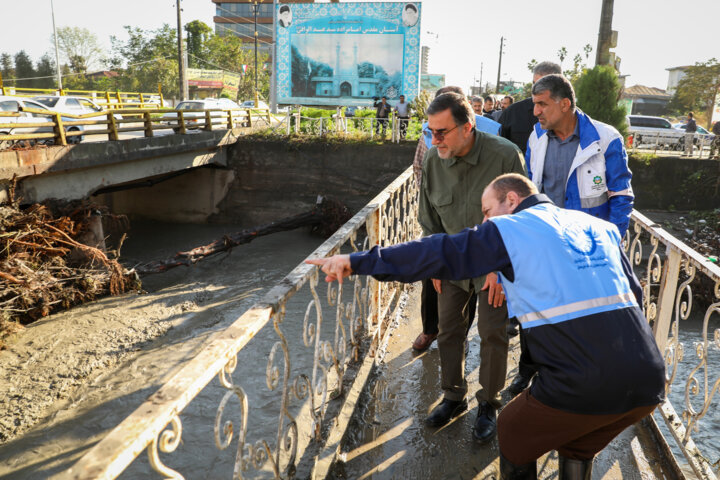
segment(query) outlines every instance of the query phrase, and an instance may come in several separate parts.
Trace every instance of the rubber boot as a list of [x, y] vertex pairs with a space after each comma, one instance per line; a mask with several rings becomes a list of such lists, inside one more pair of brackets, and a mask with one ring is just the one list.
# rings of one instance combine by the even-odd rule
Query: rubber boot
[[592, 470], [593, 458], [586, 460], [582, 460], [570, 459], [559, 455], [559, 473], [558, 480], [591, 480], [592, 476]]
[[500, 480], [537, 480], [537, 470], [536, 461], [522, 465], [516, 465], [507, 460], [500, 452]]

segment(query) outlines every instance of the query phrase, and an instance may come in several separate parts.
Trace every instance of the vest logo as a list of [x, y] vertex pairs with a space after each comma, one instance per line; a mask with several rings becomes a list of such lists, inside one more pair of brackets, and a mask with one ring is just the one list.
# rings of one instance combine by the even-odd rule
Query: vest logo
[[593, 183], [596, 185], [598, 185], [602, 183], [602, 178], [599, 176], [595, 176], [593, 179]]
[[572, 250], [583, 257], [589, 257], [593, 255], [597, 249], [597, 241], [595, 233], [590, 225], [579, 225], [576, 223], [571, 223], [564, 226], [562, 232], [563, 238], [565, 242], [570, 248]]

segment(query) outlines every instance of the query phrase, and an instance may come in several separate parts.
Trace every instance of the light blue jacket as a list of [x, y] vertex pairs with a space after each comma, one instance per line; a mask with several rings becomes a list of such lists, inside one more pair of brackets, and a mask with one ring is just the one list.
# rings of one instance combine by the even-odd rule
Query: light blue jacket
[[[628, 166], [627, 154], [623, 144], [623, 138], [616, 129], [611, 126], [592, 119], [577, 108], [576, 113], [580, 142], [566, 182], [566, 191], [565, 208], [569, 209], [580, 210], [615, 224], [623, 237], [627, 230], [634, 200], [631, 184], [632, 174]], [[548, 135], [537, 122], [528, 140], [528, 146], [525, 156], [529, 176], [541, 192], [548, 140]]]

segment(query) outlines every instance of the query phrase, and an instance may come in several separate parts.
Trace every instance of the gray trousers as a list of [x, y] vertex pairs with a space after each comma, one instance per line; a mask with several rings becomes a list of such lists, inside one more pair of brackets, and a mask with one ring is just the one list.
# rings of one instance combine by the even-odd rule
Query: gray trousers
[[[464, 345], [468, 324], [472, 320], [468, 314], [468, 306], [471, 294], [447, 281], [442, 281], [442, 293], [438, 295], [439, 324], [438, 345], [441, 363], [441, 382], [445, 399], [457, 401], [464, 399], [468, 389], [464, 374], [465, 368], [465, 354]], [[508, 321], [507, 305], [497, 308], [488, 305], [488, 291], [478, 292], [478, 333], [481, 339], [480, 352], [479, 382], [482, 388], [476, 393], [477, 401], [486, 401], [496, 408], [502, 406], [499, 395], [505, 384], [507, 366], [508, 340], [506, 328]]]

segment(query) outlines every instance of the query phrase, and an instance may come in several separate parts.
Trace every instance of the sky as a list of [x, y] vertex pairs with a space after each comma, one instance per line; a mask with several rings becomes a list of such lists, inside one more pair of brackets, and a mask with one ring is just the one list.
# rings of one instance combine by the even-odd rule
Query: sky
[[[501, 80], [531, 81], [527, 63], [533, 59], [558, 61], [556, 52], [564, 46], [569, 53], [562, 66], [570, 68], [573, 57], [588, 43], [594, 47], [587, 64], [593, 66], [602, 0], [518, 0], [502, 3], [479, 0], [424, 0], [422, 4], [422, 44], [430, 47], [429, 73], [446, 74], [446, 83], [467, 88], [475, 82], [495, 84], [497, 78], [500, 38], [505, 37], [504, 55], [502, 59]], [[720, 0], [614, 0], [613, 29], [619, 32], [616, 53], [621, 59], [621, 74], [629, 75], [626, 85], [643, 85], [666, 89], [668, 68], [720, 57]], [[176, 24], [175, 0], [54, 0], [56, 25], [85, 27], [96, 34], [103, 47], [110, 48], [110, 34], [125, 39], [123, 25], [130, 25], [146, 29], [157, 29], [164, 23]], [[36, 62], [43, 53], [52, 53], [52, 26], [50, 0], [0, 0], [4, 5], [0, 17], [0, 52], [14, 54], [24, 49]], [[184, 23], [197, 19], [213, 27], [215, 5], [209, 0], [182, 0]]]

